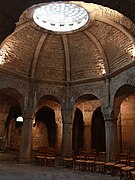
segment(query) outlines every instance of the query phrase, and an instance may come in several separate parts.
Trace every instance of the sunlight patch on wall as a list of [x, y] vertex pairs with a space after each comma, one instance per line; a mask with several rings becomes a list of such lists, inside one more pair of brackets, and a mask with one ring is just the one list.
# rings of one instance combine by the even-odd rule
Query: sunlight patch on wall
[[0, 65], [4, 65], [6, 63], [10, 61], [7, 59], [8, 57], [8, 48], [7, 48], [3, 46], [0, 50]]

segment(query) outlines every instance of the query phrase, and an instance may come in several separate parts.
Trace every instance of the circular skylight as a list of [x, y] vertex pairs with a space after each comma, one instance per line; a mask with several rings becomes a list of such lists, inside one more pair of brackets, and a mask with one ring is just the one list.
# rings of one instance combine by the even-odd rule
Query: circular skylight
[[86, 10], [80, 6], [73, 4], [66, 2], [68, 3], [58, 2], [53, 2], [48, 4], [47, 4], [37, 8], [33, 14], [33, 18], [36, 24], [45, 29], [53, 31], [62, 32], [66, 32], [70, 31], [75, 30], [85, 25], [89, 19], [88, 14]]

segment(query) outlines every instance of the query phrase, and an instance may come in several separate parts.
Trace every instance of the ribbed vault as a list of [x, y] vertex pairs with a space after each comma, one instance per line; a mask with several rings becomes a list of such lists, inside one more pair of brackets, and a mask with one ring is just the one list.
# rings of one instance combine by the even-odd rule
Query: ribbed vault
[[132, 34], [133, 26], [134, 26], [132, 22], [121, 14], [115, 11], [90, 3], [76, 2], [72, 3], [78, 4], [83, 7], [88, 11], [90, 15], [90, 19], [86, 26], [75, 31], [64, 33], [57, 33], [45, 30], [36, 25], [33, 20], [32, 17], [34, 10], [38, 5], [33, 6], [25, 11], [20, 18], [20, 21], [18, 22], [16, 30], [2, 43], [1, 48], [1, 53], [5, 52], [2, 56], [2, 61], [0, 68], [23, 75], [24, 76], [33, 78], [37, 80], [43, 81], [58, 82], [71, 82], [83, 80], [87, 79], [92, 80], [103, 78], [107, 75], [107, 76], [130, 64], [133, 64], [134, 60], [132, 57], [132, 53], [134, 46], [134, 38]]

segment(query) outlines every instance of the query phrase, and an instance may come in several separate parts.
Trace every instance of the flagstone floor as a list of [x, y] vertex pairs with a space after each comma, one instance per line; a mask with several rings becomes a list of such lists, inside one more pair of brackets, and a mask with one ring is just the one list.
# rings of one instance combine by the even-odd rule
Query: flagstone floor
[[0, 180], [118, 180], [121, 178], [118, 176], [113, 176], [105, 174], [88, 172], [89, 171], [83, 171], [75, 170], [75, 171], [71, 169], [60, 167], [62, 166], [51, 167], [39, 166], [35, 166], [34, 163], [30, 164], [19, 164], [15, 161], [0, 161]]

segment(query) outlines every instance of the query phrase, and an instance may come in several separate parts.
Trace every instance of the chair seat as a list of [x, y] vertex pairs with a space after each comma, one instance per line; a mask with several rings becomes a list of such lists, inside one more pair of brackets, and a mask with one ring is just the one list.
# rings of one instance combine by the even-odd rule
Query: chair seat
[[98, 161], [94, 163], [97, 165], [104, 165], [105, 163], [106, 162]]
[[46, 159], [51, 160], [55, 160], [55, 157], [46, 157]]
[[73, 161], [73, 158], [65, 158], [62, 160], [67, 161]]
[[88, 160], [84, 162], [90, 164], [92, 164], [96, 162], [93, 160]]
[[134, 176], [135, 178], [135, 171], [133, 171], [131, 172], [132, 176]]
[[114, 167], [119, 167], [117, 168], [125, 167], [127, 165], [125, 164], [118, 164], [114, 165]]
[[125, 171], [129, 171], [134, 169], [134, 167], [130, 166], [127, 166], [120, 168]]
[[85, 163], [85, 160], [76, 160], [77, 163]]
[[36, 158], [40, 158], [41, 159], [46, 157], [43, 155], [36, 155]]
[[113, 166], [117, 163], [110, 162], [108, 162], [103, 165], [107, 166]]

